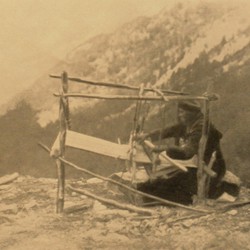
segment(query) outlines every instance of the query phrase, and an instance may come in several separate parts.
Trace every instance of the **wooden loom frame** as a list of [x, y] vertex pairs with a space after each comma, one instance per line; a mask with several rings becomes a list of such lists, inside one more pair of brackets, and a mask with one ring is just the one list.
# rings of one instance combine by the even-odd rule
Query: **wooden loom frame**
[[142, 90], [146, 91], [155, 92], [159, 96], [144, 96], [140, 95], [138, 96], [132, 95], [127, 96], [117, 95], [104, 95], [76, 93], [68, 93], [69, 85], [68, 80], [98, 86], [102, 86], [132, 90], [140, 90], [140, 88], [129, 85], [108, 83], [87, 81], [76, 77], [68, 77], [68, 73], [64, 71], [61, 76], [55, 75], [50, 75], [51, 78], [61, 79], [61, 89], [59, 93], [54, 94], [54, 96], [59, 97], [59, 117], [60, 129], [58, 137], [59, 139], [59, 156], [55, 159], [57, 168], [58, 182], [56, 205], [56, 213], [63, 213], [65, 188], [65, 163], [68, 161], [64, 160], [66, 144], [65, 143], [67, 130], [71, 128], [69, 113], [69, 105], [68, 98], [75, 97], [100, 99], [117, 100], [135, 100], [164, 101], [195, 100], [202, 101], [204, 105], [204, 120], [201, 139], [200, 139], [198, 155], [197, 185], [197, 204], [205, 204], [206, 201], [209, 176], [213, 175], [210, 170], [215, 156], [211, 158], [209, 166], [205, 166], [203, 159], [208, 136], [209, 122], [209, 105], [210, 101], [218, 100], [216, 95], [207, 96], [191, 96], [182, 92], [165, 90], [164, 89], [146, 88]]

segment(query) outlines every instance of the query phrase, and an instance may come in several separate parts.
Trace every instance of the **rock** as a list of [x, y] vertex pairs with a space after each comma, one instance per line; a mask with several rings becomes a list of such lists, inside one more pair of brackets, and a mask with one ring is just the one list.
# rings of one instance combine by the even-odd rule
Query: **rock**
[[33, 200], [28, 203], [24, 205], [24, 207], [26, 210], [30, 210], [30, 209], [38, 206], [37, 202], [34, 200]]
[[224, 192], [218, 199], [217, 197], [217, 201], [222, 202], [235, 202], [236, 198], [236, 197], [233, 196], [228, 194], [229, 193]]
[[212, 199], [207, 199], [206, 201], [206, 205], [211, 206], [209, 207], [214, 207], [216, 205], [216, 201]]
[[7, 223], [5, 222], [10, 223], [14, 221], [9, 218], [4, 216], [0, 216], [0, 224]]
[[238, 211], [234, 209], [229, 211], [226, 213], [233, 216], [238, 214]]
[[[81, 185], [85, 185], [87, 182], [88, 181], [84, 178], [79, 178], [81, 179], [77, 179], [73, 182], [76, 184]], [[93, 179], [95, 179], [94, 177]]]
[[55, 189], [51, 189], [47, 191], [47, 194], [49, 197], [54, 199], [55, 198], [57, 194], [57, 190]]
[[92, 239], [96, 241], [103, 240], [103, 237], [105, 237], [106, 231], [106, 230], [94, 228], [92, 229], [91, 229], [84, 233], [82, 236], [84, 239]]
[[99, 212], [105, 210], [107, 210], [107, 207], [99, 202], [100, 201], [95, 201], [93, 205], [93, 211], [95, 212]]
[[10, 184], [6, 184], [4, 185], [0, 185], [0, 191], [4, 190], [8, 190], [12, 188], [12, 185]]
[[[136, 213], [132, 213], [127, 210], [114, 209], [110, 209], [106, 207], [106, 209], [100, 209], [99, 205], [98, 208], [100, 210], [96, 210], [94, 207], [93, 210], [94, 214], [95, 212], [95, 217], [98, 218], [111, 217], [113, 218], [119, 216], [117, 217], [122, 217], [127, 218], [132, 217], [137, 215]], [[104, 205], [103, 207], [105, 207]]]
[[234, 184], [238, 186], [240, 186], [242, 183], [240, 179], [235, 175], [231, 172], [230, 171], [226, 171], [225, 175], [222, 180], [222, 181]]
[[84, 182], [80, 180], [81, 181], [76, 181], [76, 184], [81, 185], [86, 183]]
[[47, 184], [51, 184], [56, 185], [58, 180], [55, 178], [39, 178], [39, 181], [42, 183]]
[[116, 233], [109, 233], [106, 238], [108, 238], [108, 241], [113, 242], [130, 242], [129, 238], [127, 236]]
[[[92, 206], [91, 202], [78, 204], [74, 204], [72, 201], [71, 205], [64, 209], [64, 213], [69, 214], [75, 213], [78, 212], [82, 212], [87, 210]], [[68, 203], [67, 205], [69, 205]]]
[[71, 195], [72, 197], [76, 197], [77, 195], [77, 193], [76, 192], [72, 192]]
[[109, 232], [117, 232], [121, 231], [124, 227], [124, 221], [118, 220], [113, 220], [108, 223], [107, 224], [107, 228]]
[[87, 183], [90, 184], [96, 184], [104, 182], [103, 181], [97, 178], [91, 178], [87, 180]]
[[167, 228], [166, 226], [161, 226], [157, 228], [156, 227], [155, 236], [158, 237], [162, 237], [166, 236]]
[[0, 212], [17, 214], [18, 210], [18, 208], [17, 204], [7, 204], [9, 205], [5, 204], [1, 204], [0, 208]]
[[181, 223], [185, 228], [189, 228], [194, 224], [194, 220], [190, 219], [191, 220], [187, 220]]

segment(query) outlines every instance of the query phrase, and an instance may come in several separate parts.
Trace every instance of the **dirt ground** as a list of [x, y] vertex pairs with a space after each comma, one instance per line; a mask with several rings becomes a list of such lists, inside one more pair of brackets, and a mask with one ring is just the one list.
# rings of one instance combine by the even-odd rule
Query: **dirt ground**
[[[56, 179], [50, 179], [26, 177], [20, 176], [17, 180], [7, 185], [0, 185], [0, 250], [25, 250], [34, 249], [38, 250], [85, 249], [182, 249], [250, 249], [250, 205], [232, 208], [224, 212], [218, 212], [195, 218], [186, 219], [198, 215], [194, 212], [182, 209], [163, 207], [152, 208], [162, 215], [160, 216], [148, 216], [106, 206], [85, 196], [67, 191], [65, 204], [66, 208], [77, 205], [83, 205], [83, 210], [76, 212], [70, 212], [59, 215], [55, 213]], [[89, 182], [78, 180], [68, 180], [67, 183], [103, 195], [125, 202], [124, 197], [107, 189], [105, 183]], [[248, 189], [242, 188], [239, 201], [250, 200], [250, 193]], [[215, 209], [215, 204], [211, 205], [211, 209]]]

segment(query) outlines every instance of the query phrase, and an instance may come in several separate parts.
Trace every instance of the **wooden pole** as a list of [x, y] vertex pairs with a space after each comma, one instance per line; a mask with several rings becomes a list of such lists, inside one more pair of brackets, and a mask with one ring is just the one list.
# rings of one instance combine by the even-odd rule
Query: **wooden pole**
[[19, 174], [15, 172], [16, 173], [10, 174], [12, 175], [8, 175], [1, 177], [0, 178], [0, 185], [8, 184], [9, 183], [15, 180], [19, 177]]
[[[139, 91], [137, 90], [141, 89], [135, 86], [118, 83], [114, 83], [98, 82], [91, 81], [82, 79], [78, 77], [68, 77], [68, 80], [74, 81], [76, 82], [88, 84], [94, 86], [100, 86], [117, 88], [130, 90], [134, 90]], [[187, 95], [187, 93], [177, 91], [162, 89], [160, 91], [166, 94], [174, 94], [183, 95]], [[50, 74], [49, 76], [52, 78], [55, 78], [60, 79], [61, 77], [57, 75]], [[146, 91], [154, 92], [155, 90], [152, 88], [144, 88], [145, 92]]]
[[[64, 158], [65, 152], [65, 148], [66, 132], [69, 127], [69, 113], [68, 102], [67, 97], [63, 97], [68, 91], [68, 82], [67, 73], [63, 72], [61, 76], [62, 81], [61, 92], [59, 112], [59, 116], [60, 130], [59, 134], [60, 142], [60, 157]], [[64, 204], [65, 182], [65, 166], [63, 162], [57, 158], [56, 161], [57, 169], [58, 181], [57, 196], [56, 207], [56, 211], [57, 213], [61, 213], [63, 212]]]
[[[215, 178], [217, 176], [217, 172], [216, 174], [214, 171], [215, 175], [211, 176], [206, 172], [207, 176], [206, 174], [205, 187], [205, 197], [207, 198], [209, 194], [210, 182], [211, 178]], [[208, 170], [212, 170], [213, 165], [216, 159], [216, 152], [217, 151], [213, 152], [211, 157], [210, 160], [210, 161], [207, 167]], [[204, 169], [205, 171], [205, 168]]]
[[154, 210], [150, 209], [140, 208], [133, 205], [125, 204], [109, 199], [98, 196], [88, 191], [81, 189], [76, 189], [69, 185], [68, 188], [72, 191], [79, 193], [92, 198], [93, 199], [97, 200], [105, 204], [111, 205], [119, 208], [122, 209], [128, 210], [133, 212], [147, 214], [151, 215], [155, 215], [156, 214]]
[[[141, 110], [141, 106], [142, 102], [139, 100], [137, 100], [136, 109], [134, 119], [134, 124], [133, 129], [130, 136], [130, 159], [131, 167], [130, 169], [132, 173], [132, 177], [131, 179], [132, 185], [136, 190], [137, 186], [136, 179], [137, 168], [137, 164], [135, 160], [136, 152], [136, 144], [135, 137], [137, 133], [138, 133], [140, 129], [139, 118]], [[138, 96], [141, 97], [143, 97], [144, 88], [144, 84], [141, 84], [139, 90]]]
[[[139, 100], [158, 101], [162, 101], [164, 97], [160, 96], [148, 96], [128, 95], [105, 95], [97, 94], [77, 93], [67, 93], [69, 94], [64, 94], [64, 97], [86, 98], [95, 99], [100, 99], [119, 100]], [[209, 100], [218, 100], [216, 99], [211, 99], [215, 96], [208, 97], [202, 96], [188, 96], [176, 95], [174, 96], [165, 96], [167, 97], [167, 101], [174, 100], [178, 101], [183, 100], [196, 100], [200, 101]], [[54, 96], [59, 97], [62, 95], [59, 93], [54, 93]]]
[[196, 203], [199, 205], [205, 205], [206, 199], [206, 183], [207, 175], [205, 171], [204, 170], [205, 165], [204, 160], [204, 156], [208, 137], [209, 123], [209, 102], [208, 100], [204, 100], [204, 119], [202, 131], [202, 135], [199, 143], [198, 158], [197, 180], [197, 199]]

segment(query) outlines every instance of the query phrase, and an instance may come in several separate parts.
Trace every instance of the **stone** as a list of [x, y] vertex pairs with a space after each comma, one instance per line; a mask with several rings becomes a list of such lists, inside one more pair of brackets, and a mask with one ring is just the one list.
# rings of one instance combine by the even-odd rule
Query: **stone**
[[93, 211], [95, 212], [99, 212], [105, 210], [107, 210], [107, 207], [99, 202], [100, 201], [95, 201], [93, 205]]
[[226, 213], [233, 216], [238, 214], [238, 211], [234, 209], [229, 211]]
[[103, 180], [96, 178], [91, 178], [87, 180], [87, 183], [90, 184], [96, 184], [104, 182], [103, 181]]
[[1, 204], [0, 208], [0, 212], [8, 213], [17, 214], [18, 210], [18, 208], [17, 204], [7, 204], [9, 205], [5, 204]]
[[235, 202], [236, 199], [237, 198], [231, 195], [226, 192], [224, 192], [218, 199], [217, 197], [217, 201], [222, 202]]
[[242, 183], [240, 179], [238, 178], [240, 177], [238, 177], [231, 172], [230, 171], [226, 171], [225, 175], [222, 180], [222, 181], [234, 184], [238, 186], [240, 186]]
[[24, 207], [26, 210], [30, 210], [30, 209], [38, 206], [37, 202], [34, 200], [33, 200], [28, 203], [24, 205]]

